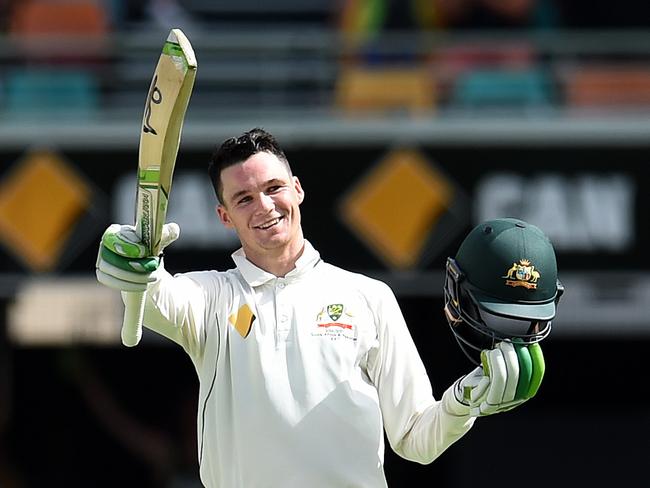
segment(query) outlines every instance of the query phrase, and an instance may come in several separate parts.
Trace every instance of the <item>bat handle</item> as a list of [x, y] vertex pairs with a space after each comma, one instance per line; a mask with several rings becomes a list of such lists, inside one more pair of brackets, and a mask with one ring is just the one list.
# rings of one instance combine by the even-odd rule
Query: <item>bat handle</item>
[[122, 342], [125, 346], [130, 347], [136, 346], [140, 341], [142, 334], [142, 329], [146, 292], [127, 292], [124, 297], [125, 307], [123, 323], [121, 333]]

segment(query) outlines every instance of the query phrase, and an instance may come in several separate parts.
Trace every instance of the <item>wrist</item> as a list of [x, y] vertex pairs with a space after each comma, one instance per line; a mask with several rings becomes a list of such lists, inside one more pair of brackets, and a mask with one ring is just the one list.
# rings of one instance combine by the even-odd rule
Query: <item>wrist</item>
[[456, 416], [468, 416], [470, 412], [470, 406], [462, 401], [462, 390], [460, 384], [461, 379], [454, 382], [444, 393], [442, 397], [442, 401], [444, 410], [451, 415]]

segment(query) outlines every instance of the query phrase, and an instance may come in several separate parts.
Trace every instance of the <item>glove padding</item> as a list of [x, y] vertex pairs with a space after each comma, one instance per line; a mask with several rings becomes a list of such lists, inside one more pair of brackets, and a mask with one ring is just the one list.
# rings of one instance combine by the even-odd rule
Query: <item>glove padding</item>
[[470, 407], [470, 415], [474, 417], [484, 416], [502, 412], [512, 409], [531, 398], [536, 394], [541, 384], [545, 369], [545, 363], [541, 348], [538, 343], [527, 346], [509, 342], [500, 342], [494, 349], [482, 351], [481, 356], [482, 365], [474, 369], [471, 373], [457, 380], [454, 392], [456, 400], [462, 404]]
[[[96, 263], [96, 276], [99, 282], [111, 288], [129, 292], [141, 292], [146, 290], [148, 283], [155, 281], [155, 271], [159, 268], [163, 256], [148, 256], [148, 251], [137, 235], [133, 225], [112, 224], [107, 228], [102, 237]], [[161, 251], [179, 237], [180, 231], [179, 226], [174, 223], [163, 224], [161, 243]]]

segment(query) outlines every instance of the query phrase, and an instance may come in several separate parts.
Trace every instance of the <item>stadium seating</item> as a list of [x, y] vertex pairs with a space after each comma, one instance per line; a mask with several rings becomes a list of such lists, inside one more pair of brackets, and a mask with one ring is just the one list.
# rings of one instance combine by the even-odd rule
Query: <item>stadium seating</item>
[[466, 71], [459, 76], [452, 87], [451, 102], [454, 106], [465, 109], [499, 107], [514, 108], [525, 108], [550, 106], [552, 102], [552, 91], [553, 83], [548, 73], [540, 67], [528, 69], [484, 68]]
[[62, 0], [58, 1], [38, 0], [15, 2], [8, 23], [8, 34], [14, 45], [26, 59], [64, 62], [95, 61], [104, 57], [110, 31], [109, 16], [101, 1], [85, 0]]
[[366, 67], [360, 66], [344, 68], [339, 76], [336, 86], [336, 96], [337, 106], [348, 114], [379, 113], [402, 111], [414, 116], [430, 113], [436, 108], [436, 96], [435, 83], [428, 70], [416, 66], [404, 68], [390, 67]]
[[54, 114], [58, 117], [76, 117], [93, 115], [99, 105], [99, 93], [97, 81], [91, 73], [85, 70], [32, 68], [30, 69], [18, 69], [12, 70], [5, 74], [5, 108], [8, 113], [17, 117], [40, 117]]
[[570, 108], [641, 108], [650, 106], [650, 68], [645, 66], [639, 67], [620, 65], [581, 66], [567, 71], [562, 75], [564, 87], [565, 103]]

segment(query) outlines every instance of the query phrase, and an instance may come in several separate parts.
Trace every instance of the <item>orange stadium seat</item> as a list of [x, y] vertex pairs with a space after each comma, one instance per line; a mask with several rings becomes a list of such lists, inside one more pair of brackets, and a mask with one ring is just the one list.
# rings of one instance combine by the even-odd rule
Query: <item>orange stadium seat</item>
[[582, 67], [568, 71], [563, 75], [565, 102], [569, 107], [578, 108], [617, 107], [628, 107], [633, 108], [641, 105], [650, 106], [650, 68], [644, 67], [631, 67], [610, 65], [595, 67]]
[[79, 60], [101, 56], [105, 52], [107, 37], [110, 31], [109, 16], [101, 1], [85, 0], [29, 0], [16, 2], [10, 16], [8, 30], [9, 35], [23, 55], [30, 59], [64, 60], [68, 59]]
[[95, 1], [73, 0], [62, 1], [42, 0], [17, 1], [10, 20], [10, 32], [15, 34], [28, 35], [49, 35], [53, 34], [86, 35], [102, 35], [108, 32], [108, 16], [101, 2]]

